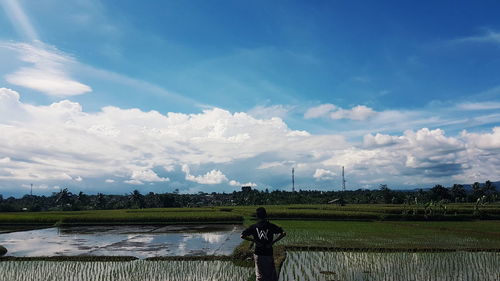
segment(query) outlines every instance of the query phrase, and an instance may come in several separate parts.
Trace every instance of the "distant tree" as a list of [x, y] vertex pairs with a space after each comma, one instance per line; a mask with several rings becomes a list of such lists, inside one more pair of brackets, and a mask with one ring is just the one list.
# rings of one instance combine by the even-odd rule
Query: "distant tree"
[[158, 195], [152, 192], [149, 192], [148, 194], [144, 196], [144, 204], [146, 208], [156, 208], [161, 207], [160, 200]]
[[165, 194], [161, 194], [157, 197], [159, 197], [159, 201], [160, 207], [175, 207], [176, 205], [175, 195], [166, 193]]
[[141, 209], [145, 207], [145, 203], [144, 196], [136, 189], [130, 194], [129, 199], [131, 202], [132, 209], [133, 208], [141, 208]]
[[72, 193], [67, 190], [69, 189], [65, 188], [58, 193], [57, 194], [56, 199], [55, 201], [56, 205], [61, 206], [64, 208], [65, 207], [71, 206], [72, 202]]
[[486, 197], [487, 201], [492, 201], [493, 197], [495, 194], [496, 193], [496, 189], [495, 185], [493, 185], [491, 181], [487, 180], [484, 185], [482, 189], [483, 189], [483, 193]]
[[445, 200], [449, 200], [450, 198], [450, 194], [449, 190], [441, 185], [437, 184], [439, 185], [435, 185], [430, 191], [430, 196], [431, 200], [436, 201]]
[[482, 197], [484, 194], [484, 192], [479, 182], [474, 182], [472, 186], [473, 195], [475, 200]]
[[458, 184], [454, 184], [452, 188], [451, 189], [452, 198], [453, 198], [455, 202], [459, 202], [464, 201], [467, 195], [466, 194], [465, 187], [464, 189], [463, 185]]
[[379, 189], [382, 195], [383, 203], [387, 204], [392, 203], [396, 201], [396, 199], [392, 190], [390, 190], [386, 184], [380, 184], [379, 187]]
[[105, 209], [107, 205], [107, 200], [104, 194], [100, 193], [99, 192], [95, 198], [94, 205], [94, 207], [97, 209]]

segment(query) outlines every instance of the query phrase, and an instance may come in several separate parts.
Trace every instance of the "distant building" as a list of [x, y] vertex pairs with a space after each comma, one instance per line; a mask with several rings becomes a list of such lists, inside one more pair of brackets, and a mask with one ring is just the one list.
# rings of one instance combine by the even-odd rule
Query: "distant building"
[[242, 186], [241, 188], [242, 192], [250, 192], [252, 190], [251, 186]]

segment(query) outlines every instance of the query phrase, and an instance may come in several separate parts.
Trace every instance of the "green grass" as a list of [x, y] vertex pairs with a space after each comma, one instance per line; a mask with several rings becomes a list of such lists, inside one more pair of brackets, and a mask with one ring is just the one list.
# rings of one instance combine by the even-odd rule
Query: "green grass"
[[[427, 209], [427, 216], [425, 213], [425, 207], [421, 205], [387, 204], [350, 204], [345, 206], [341, 206], [328, 204], [319, 204], [273, 205], [265, 206], [268, 212], [269, 217], [275, 219], [300, 219], [323, 220], [375, 220], [398, 221], [430, 221], [434, 220], [443, 221], [460, 221], [481, 219], [500, 220], [500, 203], [481, 206], [479, 213], [475, 212], [475, 208], [474, 204], [446, 204], [446, 210], [437, 206], [432, 207], [432, 214]], [[255, 211], [256, 206], [238, 206], [234, 208], [233, 212], [242, 214], [243, 216], [250, 217]]]
[[286, 246], [311, 247], [323, 247], [357, 249], [399, 249], [428, 250], [451, 249], [460, 250], [473, 249], [500, 250], [500, 221], [443, 222], [393, 222], [379, 221], [371, 222], [349, 221], [308, 221], [274, 220], [273, 222], [283, 227], [287, 233], [287, 237], [278, 243]]
[[[228, 207], [175, 208], [135, 209], [113, 210], [71, 211], [35, 212], [0, 213], [0, 224], [85, 224], [112, 223], [116, 224], [125, 223], [139, 224], [168, 223], [213, 222], [240, 222], [244, 219], [251, 220], [257, 206], [230, 206]], [[361, 204], [351, 204], [346, 206], [328, 205], [324, 204], [310, 205], [304, 204], [302, 205], [273, 205], [265, 206], [268, 211], [269, 218], [277, 219], [337, 220], [410, 221], [429, 221], [436, 220], [443, 221], [485, 219], [500, 219], [500, 204], [492, 204], [481, 207], [481, 214], [474, 213], [474, 204], [448, 204], [445, 215], [442, 209], [434, 206], [434, 214], [425, 216], [423, 206], [407, 205]]]
[[64, 225], [69, 224], [98, 224], [102, 223], [109, 224], [120, 224], [124, 223], [139, 224], [185, 223], [204, 222], [215, 222], [219, 223], [228, 222], [240, 222], [244, 219], [241, 215], [230, 212], [224, 212], [217, 209], [146, 209], [142, 210], [105, 210], [83, 211], [45, 212], [0, 213], [0, 224], [60, 224]]

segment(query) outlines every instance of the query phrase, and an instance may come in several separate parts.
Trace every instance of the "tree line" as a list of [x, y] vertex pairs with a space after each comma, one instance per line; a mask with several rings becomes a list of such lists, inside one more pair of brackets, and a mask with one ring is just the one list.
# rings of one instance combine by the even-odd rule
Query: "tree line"
[[196, 194], [180, 194], [177, 190], [170, 193], [153, 193], [141, 194], [138, 190], [122, 195], [108, 195], [101, 193], [90, 195], [83, 192], [73, 193], [65, 188], [48, 196], [26, 195], [20, 198], [9, 197], [5, 199], [0, 193], [0, 212], [39, 211], [74, 210], [126, 209], [213, 206], [287, 204], [325, 204], [329, 203], [350, 204], [419, 204], [432, 202], [461, 203], [492, 202], [500, 201], [500, 193], [491, 181], [487, 181], [483, 184], [475, 182], [470, 189], [466, 189], [463, 185], [457, 184], [447, 188], [439, 184], [429, 189], [407, 190], [394, 190], [383, 184], [376, 190], [361, 189], [344, 191], [301, 190], [294, 192], [278, 190], [271, 191], [267, 189], [263, 191], [247, 188], [229, 193], [208, 193], [200, 192]]

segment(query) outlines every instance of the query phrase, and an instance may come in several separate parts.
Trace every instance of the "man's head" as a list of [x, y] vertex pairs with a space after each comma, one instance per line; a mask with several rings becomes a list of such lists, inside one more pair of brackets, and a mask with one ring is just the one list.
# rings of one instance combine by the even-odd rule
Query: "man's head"
[[259, 219], [263, 220], [267, 218], [267, 213], [265, 208], [261, 207], [260, 207], [256, 209], [256, 217]]

